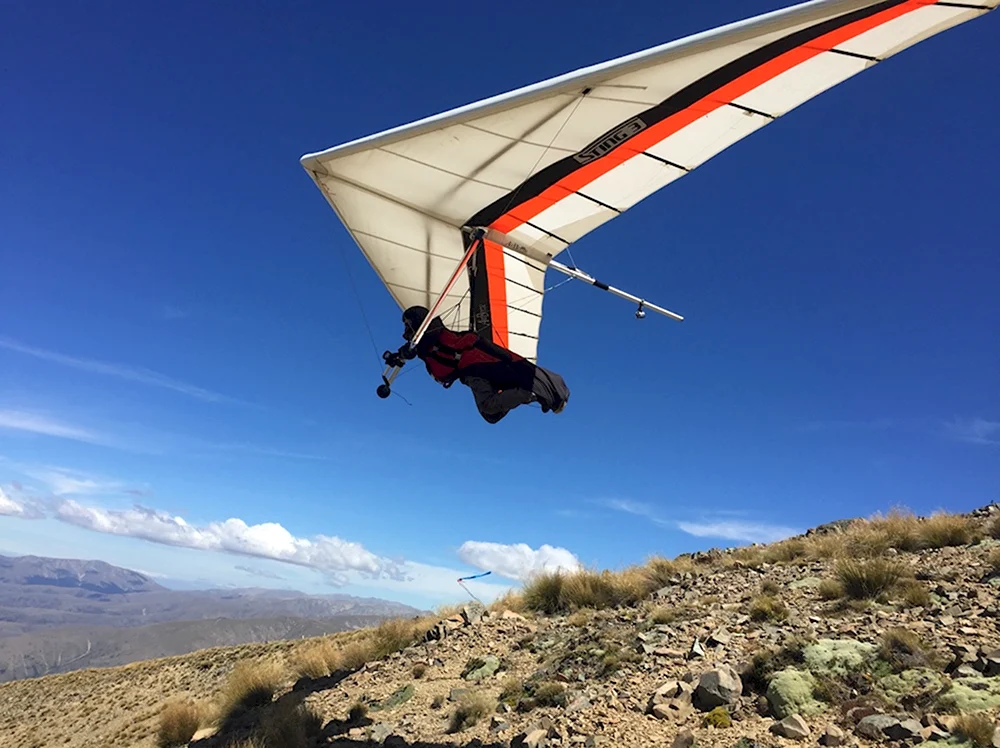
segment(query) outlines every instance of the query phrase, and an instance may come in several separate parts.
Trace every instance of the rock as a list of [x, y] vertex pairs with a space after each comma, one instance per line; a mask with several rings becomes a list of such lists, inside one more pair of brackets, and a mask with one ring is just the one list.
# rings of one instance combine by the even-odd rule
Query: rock
[[668, 719], [684, 717], [692, 710], [692, 688], [688, 683], [681, 681], [668, 681], [657, 689], [650, 698], [647, 711], [659, 719]]
[[950, 733], [947, 731], [935, 725], [931, 725], [923, 728], [921, 731], [921, 739], [924, 741], [947, 741], [950, 737]]
[[378, 744], [384, 743], [393, 731], [392, 726], [383, 722], [381, 722], [374, 725], [369, 732], [369, 739]]
[[887, 731], [892, 729], [901, 724], [899, 719], [885, 714], [872, 714], [861, 719], [856, 728], [856, 732], [862, 736], [874, 740], [884, 740], [887, 736]]
[[494, 733], [503, 732], [509, 729], [510, 727], [509, 723], [496, 716], [493, 716], [490, 724], [490, 733]]
[[819, 739], [819, 744], [826, 746], [839, 746], [843, 744], [846, 736], [842, 729], [835, 725], [829, 725]]
[[733, 744], [732, 748], [764, 748], [762, 745], [746, 737], [742, 737], [734, 744]]
[[500, 661], [495, 655], [488, 655], [485, 657], [472, 659], [467, 664], [462, 676], [465, 680], [472, 682], [479, 682], [495, 674], [500, 666]]
[[976, 677], [980, 675], [980, 672], [973, 666], [964, 662], [952, 671], [952, 675], [959, 678], [963, 678]]
[[703, 645], [696, 638], [688, 654], [688, 659], [699, 659], [705, 657], [705, 651]]
[[993, 734], [992, 743], [993, 748], [1000, 748], [1000, 727], [996, 727]]
[[708, 645], [713, 647], [720, 646], [727, 646], [730, 644], [732, 637], [730, 633], [723, 627], [714, 633], [708, 638], [707, 643]]
[[690, 730], [684, 730], [677, 735], [671, 745], [671, 748], [692, 748], [695, 744], [695, 738], [694, 733]]
[[882, 730], [890, 740], [898, 741], [911, 739], [920, 736], [922, 727], [917, 719], [908, 719], [888, 727]]
[[522, 615], [514, 611], [508, 610], [504, 610], [500, 617], [503, 620], [527, 621], [527, 619]]
[[742, 682], [740, 677], [732, 667], [725, 666], [706, 672], [701, 676], [693, 697], [694, 703], [700, 710], [707, 711], [719, 706], [733, 705], [742, 693]]
[[580, 695], [575, 699], [566, 707], [565, 712], [568, 714], [572, 714], [590, 708], [591, 704], [589, 698], [585, 695]]
[[448, 697], [449, 701], [456, 702], [462, 698], [465, 694], [470, 693], [470, 689], [460, 688], [453, 688], [449, 693]]
[[211, 737], [217, 733], [218, 728], [214, 726], [210, 726], [199, 729], [195, 732], [191, 739], [191, 742], [196, 742]]
[[520, 734], [514, 738], [511, 744], [512, 748], [545, 748], [548, 744], [547, 731], [544, 729], [534, 729], [528, 732]]
[[807, 738], [810, 733], [808, 725], [802, 717], [797, 714], [793, 714], [772, 725], [770, 730], [776, 734], [782, 737], [799, 740]]
[[393, 708], [402, 704], [409, 700], [413, 695], [415, 691], [413, 684], [410, 684], [398, 690], [383, 701], [372, 705], [371, 708], [374, 711], [389, 709]]
[[473, 625], [479, 623], [486, 613], [486, 607], [481, 603], [477, 602], [473, 602], [466, 605], [462, 608], [461, 614], [464, 621], [465, 625]]

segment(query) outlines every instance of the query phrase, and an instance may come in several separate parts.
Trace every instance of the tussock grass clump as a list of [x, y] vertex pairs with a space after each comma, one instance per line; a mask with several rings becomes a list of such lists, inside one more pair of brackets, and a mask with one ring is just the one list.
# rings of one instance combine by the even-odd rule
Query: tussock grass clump
[[367, 705], [360, 701], [356, 701], [351, 706], [348, 713], [348, 721], [353, 724], [361, 723], [368, 715], [368, 709]]
[[259, 736], [265, 748], [309, 748], [321, 733], [323, 722], [322, 718], [306, 704], [287, 701], [277, 703], [262, 716], [258, 726]]
[[956, 718], [952, 727], [952, 734], [959, 738], [972, 743], [975, 748], [990, 748], [993, 744], [993, 738], [996, 727], [987, 714], [978, 713], [963, 715]]
[[933, 664], [934, 656], [925, 643], [915, 634], [908, 630], [898, 627], [889, 630], [883, 635], [879, 651], [879, 658], [888, 664], [894, 672], [901, 672], [908, 669], [925, 667]]
[[546, 614], [565, 613], [583, 608], [602, 609], [637, 603], [648, 594], [648, 580], [641, 571], [634, 567], [621, 572], [584, 570], [572, 573], [552, 572], [539, 574], [525, 584], [523, 595], [525, 605], [529, 610]]
[[932, 601], [931, 594], [925, 586], [915, 579], [910, 580], [904, 580], [899, 586], [902, 602], [908, 607], [927, 607], [931, 605]]
[[157, 744], [162, 748], [187, 745], [200, 726], [201, 716], [198, 706], [190, 702], [176, 701], [167, 705], [160, 714], [157, 736]]
[[846, 595], [853, 599], [876, 599], [892, 590], [907, 574], [907, 567], [899, 561], [883, 558], [874, 558], [861, 560], [847, 559], [841, 560], [836, 567], [836, 577], [842, 586]]
[[991, 552], [988, 561], [992, 573], [996, 574], [1000, 574], [1000, 549]]
[[1000, 539], [1000, 514], [987, 524], [986, 531], [987, 535], [995, 539]]
[[315, 643], [307, 645], [294, 652], [290, 659], [290, 665], [295, 673], [301, 677], [316, 678], [328, 676], [342, 667], [342, 659], [340, 649], [334, 641], [326, 639]]
[[563, 608], [562, 591], [566, 574], [559, 571], [543, 572], [532, 577], [524, 586], [522, 594], [526, 608], [535, 612], [552, 615], [560, 612]]
[[937, 548], [966, 545], [974, 541], [978, 534], [973, 524], [968, 518], [943, 512], [937, 512], [922, 522], [920, 529], [920, 536], [923, 548]]
[[779, 594], [782, 588], [774, 581], [769, 579], [763, 581], [760, 588], [762, 594], [766, 595], [775, 596]]
[[658, 556], [654, 556], [648, 560], [645, 566], [641, 568], [641, 572], [645, 578], [645, 585], [651, 593], [669, 585], [671, 580], [687, 569], [683, 564]]
[[781, 541], [769, 546], [764, 550], [763, 557], [765, 562], [770, 563], [791, 563], [806, 557], [808, 550], [808, 544], [802, 539], [790, 539]]
[[426, 673], [427, 669], [427, 665], [423, 663], [418, 663], [413, 666], [411, 673], [414, 679], [419, 679], [423, 678]]
[[218, 697], [219, 716], [225, 720], [243, 711], [251, 709], [270, 703], [276, 691], [285, 678], [285, 671], [277, 662], [246, 660], [236, 663]]
[[489, 612], [500, 613], [507, 610], [521, 614], [527, 611], [524, 600], [521, 594], [513, 590], [509, 590], [493, 601], [488, 608]]
[[788, 616], [788, 610], [784, 603], [778, 598], [772, 595], [763, 594], [754, 597], [750, 603], [749, 614], [752, 620], [757, 621], [784, 621]]
[[456, 733], [469, 728], [473, 726], [493, 711], [495, 705], [486, 695], [479, 693], [467, 693], [462, 695], [452, 714], [448, 732]]
[[500, 693], [498, 698], [499, 702], [506, 704], [514, 708], [524, 693], [524, 685], [520, 678], [510, 675], [503, 680]]
[[818, 594], [821, 599], [826, 600], [833, 600], [838, 599], [844, 596], [845, 592], [843, 585], [838, 580], [829, 578], [821, 581], [818, 587]]

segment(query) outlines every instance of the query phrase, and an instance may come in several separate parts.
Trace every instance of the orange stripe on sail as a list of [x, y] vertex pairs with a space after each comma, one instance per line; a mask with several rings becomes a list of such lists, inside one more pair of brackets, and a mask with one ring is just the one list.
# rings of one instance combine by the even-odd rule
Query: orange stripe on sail
[[705, 116], [804, 62], [870, 30], [920, 8], [935, 4], [935, 0], [908, 0], [908, 1], [848, 24], [778, 56], [737, 78], [681, 111], [645, 129], [614, 150], [574, 171], [535, 197], [513, 208], [490, 225], [505, 234], [531, 220], [543, 211], [627, 161]]
[[505, 348], [509, 348], [509, 332], [505, 269], [503, 249], [498, 243], [488, 240], [484, 240], [485, 250], [485, 260], [489, 298], [493, 342]]

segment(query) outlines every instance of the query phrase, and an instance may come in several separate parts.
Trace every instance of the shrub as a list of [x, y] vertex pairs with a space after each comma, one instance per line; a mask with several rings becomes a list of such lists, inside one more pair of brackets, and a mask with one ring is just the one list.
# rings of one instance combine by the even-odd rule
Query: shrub
[[524, 693], [524, 687], [522, 681], [514, 676], [509, 676], [503, 680], [499, 697], [499, 701], [512, 707], [516, 705]]
[[167, 705], [160, 714], [158, 730], [158, 745], [162, 748], [168, 748], [175, 746], [187, 745], [200, 726], [200, 714], [196, 705], [189, 702], [176, 701]]
[[449, 730], [450, 734], [464, 730], [477, 724], [480, 720], [493, 711], [493, 704], [485, 695], [477, 693], [467, 693], [462, 695], [452, 715]]
[[367, 705], [360, 701], [356, 701], [352, 705], [348, 713], [348, 721], [353, 724], [360, 723], [367, 717], [368, 711]]
[[988, 524], [987, 529], [987, 534], [991, 537], [995, 539], [1000, 539], [1000, 514]]
[[421, 679], [426, 674], [427, 668], [426, 664], [422, 663], [418, 663], [413, 666], [411, 673], [415, 679]]
[[992, 551], [990, 555], [988, 560], [991, 570], [993, 574], [1000, 574], [1000, 549]]
[[889, 592], [903, 577], [907, 570], [903, 563], [890, 559], [875, 558], [866, 560], [845, 559], [838, 563], [836, 577], [843, 587], [846, 595], [854, 599], [875, 599]]
[[761, 585], [761, 592], [762, 594], [774, 596], [779, 594], [782, 587], [772, 580], [764, 580]]
[[906, 606], [913, 607], [928, 607], [933, 602], [930, 593], [925, 586], [918, 581], [914, 579], [903, 582], [899, 585], [902, 599]]

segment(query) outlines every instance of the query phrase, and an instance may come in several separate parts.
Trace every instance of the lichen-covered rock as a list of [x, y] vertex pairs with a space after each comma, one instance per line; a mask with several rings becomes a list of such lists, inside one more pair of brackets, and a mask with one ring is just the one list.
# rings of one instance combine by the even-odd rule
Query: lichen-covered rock
[[941, 695], [938, 702], [940, 708], [945, 711], [960, 713], [967, 713], [991, 709], [1000, 706], [1000, 678], [973, 677], [967, 678], [956, 678], [946, 692]]
[[851, 639], [822, 639], [805, 647], [803, 651], [805, 667], [813, 673], [824, 674], [845, 675], [849, 672], [857, 670], [872, 659], [876, 650], [875, 645], [870, 644]]
[[476, 658], [470, 661], [463, 672], [462, 677], [471, 682], [478, 682], [495, 674], [500, 666], [500, 660], [495, 656], [489, 655], [483, 658]]
[[823, 710], [822, 704], [813, 697], [813, 690], [815, 683], [814, 677], [808, 672], [788, 668], [777, 673], [770, 679], [766, 695], [769, 708], [772, 714], [779, 719], [783, 719], [794, 714], [809, 715], [817, 714]]

